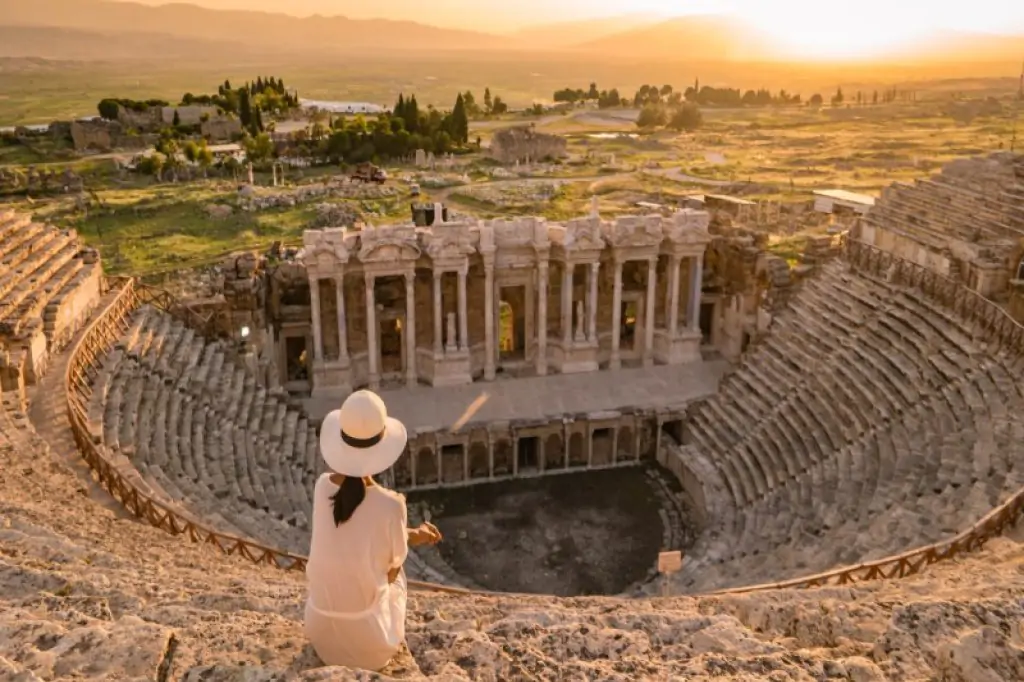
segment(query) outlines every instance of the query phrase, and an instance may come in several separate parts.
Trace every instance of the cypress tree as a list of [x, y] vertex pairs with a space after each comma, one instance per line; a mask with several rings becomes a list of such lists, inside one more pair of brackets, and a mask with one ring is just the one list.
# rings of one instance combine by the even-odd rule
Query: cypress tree
[[468, 120], [465, 107], [464, 99], [461, 92], [457, 97], [454, 109], [452, 115], [452, 136], [457, 143], [463, 144], [468, 141]]
[[240, 90], [239, 97], [239, 118], [243, 128], [249, 128], [252, 122], [252, 110], [250, 98], [250, 93], [248, 87], [244, 87]]
[[405, 112], [406, 105], [404, 99], [404, 94], [400, 93], [398, 100], [393, 110], [393, 114], [396, 118], [400, 118], [404, 121], [406, 117]]
[[404, 118], [406, 122], [406, 129], [411, 133], [419, 131], [419, 113], [418, 104], [415, 95], [412, 95], [406, 104], [405, 109], [405, 114]]

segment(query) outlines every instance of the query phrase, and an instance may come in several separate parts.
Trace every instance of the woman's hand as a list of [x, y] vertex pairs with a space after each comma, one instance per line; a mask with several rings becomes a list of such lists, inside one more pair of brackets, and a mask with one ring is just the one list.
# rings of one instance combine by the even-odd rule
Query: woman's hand
[[425, 522], [415, 529], [408, 529], [408, 544], [412, 547], [436, 544], [442, 540], [442, 535], [435, 525], [429, 522]]

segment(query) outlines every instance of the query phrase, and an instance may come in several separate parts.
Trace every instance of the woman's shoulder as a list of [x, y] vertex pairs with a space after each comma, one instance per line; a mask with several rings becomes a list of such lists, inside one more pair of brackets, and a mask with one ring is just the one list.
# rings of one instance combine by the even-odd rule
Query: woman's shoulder
[[404, 495], [379, 485], [375, 485], [367, 489], [375, 491], [384, 499], [394, 505], [404, 507], [406, 504], [406, 499]]
[[326, 488], [337, 488], [340, 487], [333, 482], [332, 483], [331, 478], [334, 474], [330, 472], [325, 472], [320, 475], [315, 484], [315, 490], [320, 490]]

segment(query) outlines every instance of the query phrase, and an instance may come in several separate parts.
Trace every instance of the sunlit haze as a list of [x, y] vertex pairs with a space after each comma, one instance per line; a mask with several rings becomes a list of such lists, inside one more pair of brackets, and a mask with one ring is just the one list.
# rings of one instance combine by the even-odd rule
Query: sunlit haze
[[[537, 24], [613, 17], [639, 13], [668, 18], [697, 14], [728, 14], [779, 43], [780, 48], [793, 55], [826, 57], [869, 56], [943, 31], [967, 31], [989, 33], [1024, 33], [1024, 3], [1007, 0], [976, 0], [970, 3], [948, 0], [934, 0], [926, 4], [915, 0], [775, 0], [769, 3], [762, 0], [563, 0], [519, 0], [513, 3], [472, 0], [438, 0], [425, 4], [415, 0], [382, 0], [372, 3], [349, 0], [197, 0], [196, 4], [214, 8], [274, 11], [304, 16], [316, 14], [366, 18], [404, 19], [441, 26], [505, 33]], [[160, 0], [142, 0], [147, 4], [165, 4]]]

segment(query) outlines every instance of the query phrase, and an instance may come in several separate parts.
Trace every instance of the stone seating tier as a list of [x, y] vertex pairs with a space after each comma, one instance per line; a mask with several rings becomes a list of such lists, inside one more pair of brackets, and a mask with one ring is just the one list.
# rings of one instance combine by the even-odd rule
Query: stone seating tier
[[693, 410], [679, 455], [716, 483], [704, 489], [719, 490], [720, 499], [707, 501], [707, 527], [687, 554], [693, 558], [678, 578], [679, 587], [699, 591], [788, 578], [893, 554], [956, 535], [1024, 485], [1024, 401], [1018, 382], [1023, 362], [987, 352], [968, 325], [910, 291], [854, 273], [841, 263], [831, 263], [809, 281], [773, 324], [772, 332], [713, 396]]
[[288, 406], [286, 394], [258, 387], [254, 376], [231, 357], [225, 344], [206, 341], [169, 316], [146, 306], [138, 312], [118, 348], [106, 357], [90, 410], [91, 428], [112, 451], [127, 455], [159, 496], [187, 511], [192, 518], [212, 520], [218, 530], [241, 535], [294, 552], [308, 549], [308, 525], [317, 465], [315, 428]]
[[938, 248], [945, 248], [951, 233], [970, 241], [975, 241], [978, 229], [988, 238], [995, 240], [1017, 240], [1024, 231], [1024, 178], [1015, 177], [1002, 166], [995, 170], [985, 167], [986, 161], [975, 164], [975, 172], [971, 174], [945, 171], [928, 179], [918, 180], [913, 183], [895, 183], [884, 190], [881, 198], [867, 216], [868, 222], [883, 228], [907, 233]]

